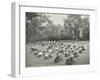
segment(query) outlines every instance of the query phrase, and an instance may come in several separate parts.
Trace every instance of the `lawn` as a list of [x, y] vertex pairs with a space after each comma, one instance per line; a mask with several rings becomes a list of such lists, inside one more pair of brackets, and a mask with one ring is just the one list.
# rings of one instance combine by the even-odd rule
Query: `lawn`
[[[54, 56], [48, 59], [44, 59], [44, 56], [38, 57], [36, 54], [35, 56], [31, 48], [32, 47], [39, 49], [41, 51], [46, 50], [48, 46], [49, 45], [42, 46], [38, 44], [34, 45], [33, 43], [30, 43], [26, 44], [26, 45], [26, 57], [25, 55], [26, 63], [26, 67], [35, 67], [39, 66], [37, 67], [42, 66], [53, 66], [62, 65], [66, 65], [65, 62], [66, 60], [64, 56], [62, 56], [62, 58], [63, 60], [57, 63], [54, 62], [54, 61], [56, 57], [56, 53], [51, 54]], [[85, 43], [87, 48], [87, 49], [82, 52], [83, 53], [78, 56], [80, 57], [74, 58], [74, 63], [71, 65], [80, 65], [89, 64], [90, 62], [89, 48], [90, 49], [89, 41], [77, 41], [79, 42], [75, 41], [74, 42], [76, 44], [78, 45], [76, 46], [83, 44], [81, 43]], [[68, 42], [70, 41], [66, 42], [66, 43], [71, 44], [72, 42]]]

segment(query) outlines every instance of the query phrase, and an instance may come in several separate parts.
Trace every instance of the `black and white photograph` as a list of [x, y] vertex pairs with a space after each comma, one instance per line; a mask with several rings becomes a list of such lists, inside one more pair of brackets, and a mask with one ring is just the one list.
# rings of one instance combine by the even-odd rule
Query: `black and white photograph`
[[33, 12], [25, 12], [25, 36], [25, 48], [26, 46], [25, 53], [25, 66], [28, 67], [32, 67], [49, 66], [60, 66], [65, 65], [63, 66], [84, 65], [89, 65], [90, 63], [90, 16], [85, 14], [70, 14], [64, 13], [66, 14], [56, 13], [51, 13]]

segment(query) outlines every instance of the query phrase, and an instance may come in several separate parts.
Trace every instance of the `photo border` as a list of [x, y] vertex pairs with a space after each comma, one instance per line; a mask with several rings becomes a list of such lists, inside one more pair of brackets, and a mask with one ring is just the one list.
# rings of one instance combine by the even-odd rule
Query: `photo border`
[[[21, 40], [20, 42], [21, 34], [21, 29], [22, 31], [21, 27], [20, 23], [21, 24], [20, 20], [21, 22], [20, 17], [21, 7], [25, 6], [28, 7], [32, 7], [47, 8], [52, 8], [56, 9], [54, 8], [61, 9], [68, 9], [83, 10], [87, 10], [87, 11], [89, 10], [94, 12], [94, 16], [95, 18], [95, 13], [96, 9], [94, 8], [83, 8], [79, 7], [81, 8], [74, 7], [74, 8], [70, 6], [70, 7], [67, 8], [66, 6], [66, 8], [62, 7], [56, 7], [40, 6], [33, 6], [33, 4], [28, 4], [24, 3], [26, 4], [20, 3], [14, 3], [16, 2], [12, 3], [12, 34], [11, 32], [12, 36], [12, 50], [11, 59], [12, 57], [11, 64], [11, 73], [13, 77], [18, 77], [25, 76], [29, 75], [28, 76], [32, 75], [30, 76], [36, 75], [33, 73], [38, 72], [37, 75], [42, 75], [43, 73], [44, 75], [46, 74], [42, 72], [48, 72], [49, 70], [50, 74], [55, 73], [56, 75], [56, 73], [58, 74], [60, 72], [65, 74], [66, 72], [67, 71], [63, 72], [65, 70], [60, 66], [56, 67], [58, 66], [55, 67], [62, 70], [58, 71], [58, 73], [54, 71], [52, 73], [52, 71], [50, 72], [49, 68], [53, 69], [54, 68], [55, 70], [54, 66], [50, 67], [52, 66], [42, 67], [40, 70], [40, 67], [36, 68], [32, 67], [34, 68], [32, 72], [30, 74], [30, 69], [28, 73], [27, 70], [25, 74], [24, 74], [21, 73], [23, 72], [24, 73], [24, 70], [22, 71], [21, 59], [21, 49], [20, 51], [21, 47]], [[78, 67], [78, 66], [80, 67], [81, 65], [76, 66], [76, 64], [73, 68], [73, 66], [69, 66], [73, 69], [71, 70], [70, 68], [68, 72], [69, 73], [71, 72], [72, 73], [77, 71], [72, 71], [75, 70], [74, 67]], [[97, 65], [92, 66], [94, 65], [90, 66], [92, 67], [88, 67], [92, 69], [85, 72], [89, 72], [90, 70], [90, 72], [95, 70], [95, 66]], [[93, 37], [94, 39], [95, 34], [93, 32]], [[92, 41], [90, 44], [93, 43], [94, 46], [93, 39]], [[79, 70], [78, 72], [82, 72], [84, 71]], [[93, 26], [95, 26], [95, 22], [94, 21]], [[83, 65], [81, 66], [86, 66], [87, 68], [87, 65]], [[94, 55], [94, 60], [96, 59]], [[48, 70], [45, 71], [44, 68]], [[40, 74], [38, 74], [39, 72], [40, 71], [41, 71]], [[91, 32], [90, 33], [91, 35]]]

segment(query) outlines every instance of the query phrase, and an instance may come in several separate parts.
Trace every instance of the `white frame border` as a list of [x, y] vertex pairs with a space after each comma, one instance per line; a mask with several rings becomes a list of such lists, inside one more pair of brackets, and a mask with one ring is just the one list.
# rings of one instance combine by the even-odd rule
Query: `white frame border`
[[[41, 6], [35, 5], [28, 3], [30, 4], [22, 3], [14, 3], [16, 2], [12, 3], [12, 19], [11, 23], [12, 21], [11, 27], [12, 25], [12, 34], [11, 32], [12, 39], [11, 37], [12, 43], [11, 58], [12, 59], [11, 62], [11, 74], [14, 78], [15, 77], [27, 76], [27, 71], [25, 74], [22, 74], [21, 72], [22, 69], [20, 63], [21, 62], [20, 55], [21, 55], [20, 52], [20, 7], [23, 6], [27, 6], [44, 7], [44, 8], [48, 6], [43, 6], [45, 5]], [[62, 7], [47, 7], [50, 8], [67, 9], [74, 9], [78, 10], [76, 9], [81, 10], [91, 10], [96, 12], [96, 8], [79, 7], [75, 6], [66, 6], [66, 8]], [[60, 73], [61, 71], [61, 75], [63, 70], [64, 72], [62, 73], [66, 73], [66, 71], [64, 71], [64, 70], [61, 66], [57, 66], [59, 67], [55, 67], [62, 70], [56, 72], [54, 71], [55, 72], [50, 71], [50, 70], [49, 67], [44, 67], [46, 70], [45, 72], [48, 72], [49, 70], [49, 74], [56, 73]], [[77, 71], [79, 72], [83, 72], [81, 73], [88, 72], [94, 72], [96, 67], [95, 63], [94, 65], [93, 65], [87, 69], [83, 69], [82, 71], [80, 70]], [[42, 75], [42, 73], [44, 70], [43, 68], [39, 69], [40, 68], [36, 68], [32, 67], [34, 68], [34, 71], [31, 72], [31, 75], [29, 71], [28, 75], [29, 74], [28, 76], [33, 76], [32, 75], [34, 76], [35, 74], [33, 73], [37, 71], [41, 71], [40, 74], [36, 74], [38, 75]], [[70, 73], [77, 72], [72, 70], [75, 70], [73, 66], [70, 66], [68, 73], [72, 72]], [[93, 35], [93, 37], [95, 36], [94, 33], [91, 32], [89, 33]], [[54, 66], [52, 67], [50, 67], [51, 69], [55, 69]], [[79, 64], [78, 66], [75, 67], [80, 68]], [[95, 26], [95, 21], [93, 25]], [[85, 65], [83, 65], [87, 67], [89, 66]], [[43, 73], [43, 75], [47, 75], [44, 73]], [[93, 59], [96, 59], [96, 57], [94, 56], [95, 58]], [[94, 32], [93, 29], [92, 31]], [[94, 41], [96, 41], [95, 39]], [[94, 43], [93, 44], [94, 46]], [[86, 71], [83, 71], [84, 70]]]

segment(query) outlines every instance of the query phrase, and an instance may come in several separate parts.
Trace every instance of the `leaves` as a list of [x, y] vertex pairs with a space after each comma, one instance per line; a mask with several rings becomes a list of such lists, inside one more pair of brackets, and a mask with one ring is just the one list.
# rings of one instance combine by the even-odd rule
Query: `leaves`
[[[62, 39], [71, 40], [89, 40], [89, 16], [85, 15], [78, 15], [72, 14], [66, 15], [66, 18], [64, 18], [64, 24], [62, 27], [62, 25], [58, 23], [58, 25], [55, 25], [52, 19], [51, 21], [50, 18], [51, 17], [53, 16], [48, 16], [48, 14], [42, 13], [36, 13], [30, 12], [26, 12], [26, 42], [32, 42], [38, 40], [58, 40]], [[81, 33], [81, 37], [80, 35]]]

